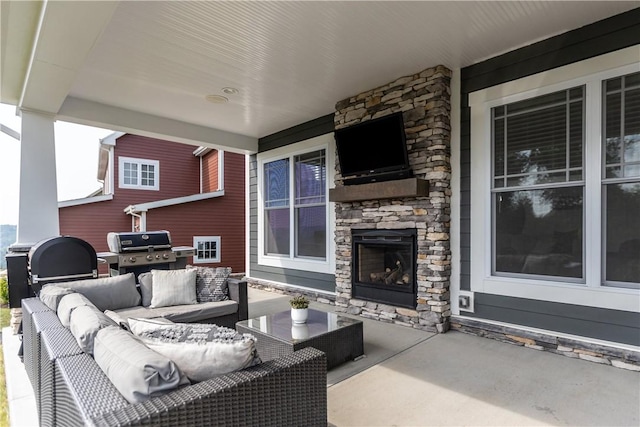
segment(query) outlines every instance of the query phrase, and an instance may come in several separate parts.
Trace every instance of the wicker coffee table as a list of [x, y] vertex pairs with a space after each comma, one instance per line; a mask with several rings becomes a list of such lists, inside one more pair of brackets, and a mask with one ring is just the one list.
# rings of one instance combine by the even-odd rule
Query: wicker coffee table
[[259, 355], [263, 361], [272, 360], [306, 347], [314, 347], [326, 353], [327, 357], [327, 368], [329, 369], [347, 361], [355, 359], [363, 354], [363, 322], [333, 313], [309, 309], [309, 315], [306, 323], [300, 325], [292, 323], [290, 311], [286, 311], [242, 321], [236, 323], [236, 330], [241, 333], [250, 333], [258, 339], [256, 344]]

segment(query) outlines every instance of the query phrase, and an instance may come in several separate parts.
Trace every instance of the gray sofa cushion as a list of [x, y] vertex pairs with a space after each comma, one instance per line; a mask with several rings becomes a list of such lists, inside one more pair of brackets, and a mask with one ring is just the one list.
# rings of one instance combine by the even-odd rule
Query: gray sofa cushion
[[72, 289], [66, 287], [53, 285], [54, 284], [48, 284], [43, 287], [40, 291], [38, 296], [43, 303], [48, 307], [55, 312], [57, 311], [57, 308], [60, 301], [64, 296], [74, 292]]
[[190, 384], [187, 377], [182, 373], [174, 362], [152, 350], [146, 346], [130, 333], [114, 326], [110, 326], [100, 330], [95, 337], [94, 358], [98, 365], [124, 397], [131, 403], [141, 402], [175, 389], [182, 385]]
[[156, 308], [186, 304], [197, 304], [196, 293], [196, 272], [192, 270], [180, 269], [178, 270], [152, 270], [152, 294], [150, 307]]
[[152, 284], [153, 286], [152, 273], [150, 272], [141, 273], [138, 277], [138, 281], [140, 286], [140, 291], [142, 298], [142, 307], [148, 307], [151, 305], [152, 295]]
[[175, 362], [191, 381], [204, 381], [219, 375], [243, 369], [261, 363], [255, 347], [255, 339], [252, 335], [239, 333], [232, 329], [211, 324], [184, 323], [168, 324], [161, 324], [152, 319], [140, 319], [130, 318], [129, 323], [132, 332], [137, 336], [150, 348], [166, 356]]
[[141, 299], [140, 293], [137, 291], [135, 277], [136, 276], [132, 273], [110, 277], [68, 282], [64, 282], [65, 286], [74, 290], [86, 296], [100, 311], [109, 310], [116, 310], [122, 308], [140, 305]]
[[84, 352], [93, 355], [94, 347], [94, 339], [99, 330], [108, 326], [115, 326], [117, 324], [94, 306], [78, 306], [71, 312], [70, 321], [70, 329], [78, 344]]
[[163, 317], [175, 322], [192, 323], [215, 317], [220, 317], [236, 313], [238, 310], [238, 302], [231, 300], [226, 301], [192, 304], [155, 308], [149, 308], [140, 306], [114, 310], [122, 319], [133, 318], [154, 318]]
[[85, 306], [96, 307], [87, 297], [82, 294], [78, 293], [72, 293], [64, 296], [60, 301], [58, 305], [57, 315], [63, 326], [68, 327], [70, 326], [70, 322], [72, 311], [76, 308], [80, 306]]

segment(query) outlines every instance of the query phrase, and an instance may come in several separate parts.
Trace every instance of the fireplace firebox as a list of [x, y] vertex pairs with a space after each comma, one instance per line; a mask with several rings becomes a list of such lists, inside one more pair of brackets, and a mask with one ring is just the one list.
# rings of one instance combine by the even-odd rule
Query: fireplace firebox
[[352, 230], [353, 255], [352, 270], [352, 297], [358, 299], [415, 309], [416, 305], [416, 260], [417, 256], [416, 241], [416, 229], [406, 230]]

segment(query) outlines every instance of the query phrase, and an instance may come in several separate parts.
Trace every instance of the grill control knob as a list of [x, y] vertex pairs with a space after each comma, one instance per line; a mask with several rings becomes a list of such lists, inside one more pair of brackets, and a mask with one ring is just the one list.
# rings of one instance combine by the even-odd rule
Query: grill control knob
[[168, 259], [169, 258], [169, 254], [168, 253], [165, 253], [161, 256], [165, 259]]
[[158, 260], [161, 258], [160, 254], [156, 254], [155, 258]]
[[153, 256], [150, 254], [146, 256], [146, 258], [148, 261], [152, 261], [153, 260]]
[[129, 258], [129, 260], [131, 263], [135, 263], [136, 262], [136, 258], [132, 256], [132, 257]]

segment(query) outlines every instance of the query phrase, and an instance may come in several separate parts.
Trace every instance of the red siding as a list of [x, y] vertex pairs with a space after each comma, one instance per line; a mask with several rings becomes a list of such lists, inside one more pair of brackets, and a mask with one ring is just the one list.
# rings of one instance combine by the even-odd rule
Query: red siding
[[147, 230], [166, 229], [171, 232], [173, 246], [193, 246], [193, 236], [221, 236], [221, 263], [200, 265], [223, 266], [232, 267], [233, 272], [245, 272], [245, 188], [244, 184], [245, 176], [245, 159], [243, 155], [225, 152], [224, 156], [225, 186], [225, 195], [222, 197], [152, 210], [147, 213]]
[[213, 150], [205, 155], [202, 159], [202, 184], [203, 192], [210, 192], [219, 190], [218, 175], [218, 150]]
[[[124, 213], [124, 208], [130, 205], [199, 193], [199, 159], [193, 155], [194, 146], [131, 135], [126, 135], [118, 139], [115, 149], [115, 188], [113, 200], [59, 209], [61, 234], [79, 237], [89, 242], [98, 252], [107, 251], [106, 234], [112, 231], [131, 231], [131, 216]], [[221, 263], [216, 265], [231, 266], [234, 272], [244, 272], [245, 263], [245, 217], [244, 156], [225, 152], [225, 196], [213, 199], [150, 210], [147, 214], [147, 230], [170, 230], [174, 246], [193, 246], [193, 235], [205, 235], [221, 236]], [[160, 191], [118, 189], [118, 155], [160, 161]]]

